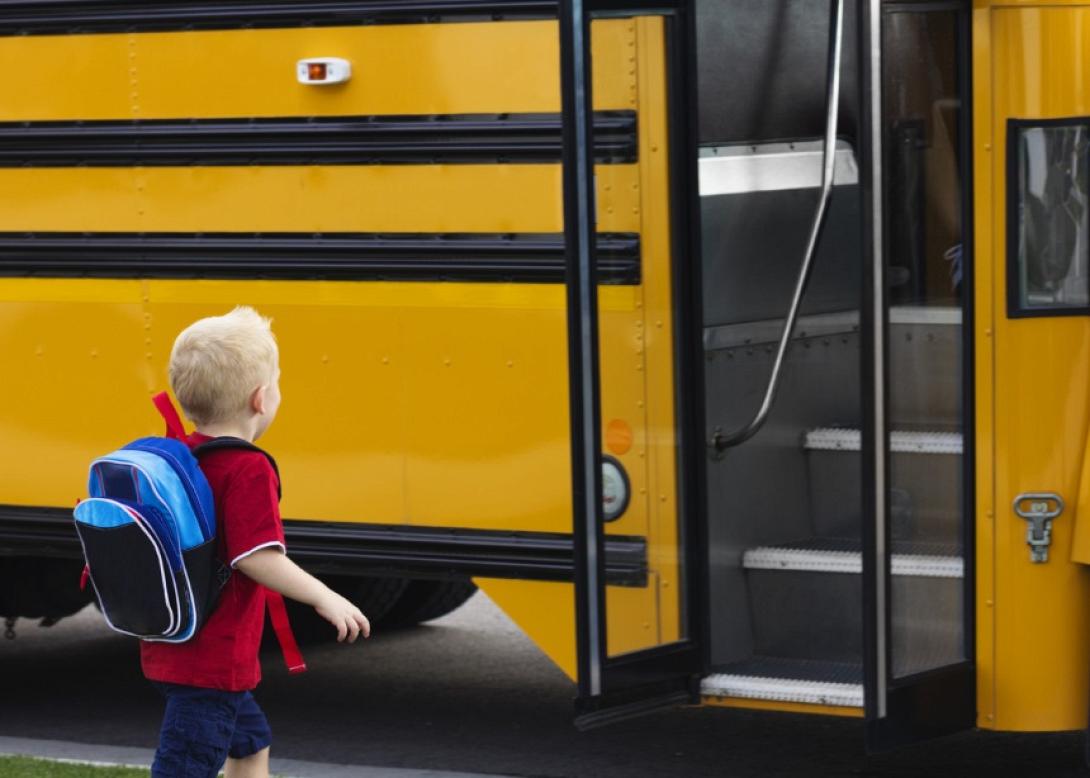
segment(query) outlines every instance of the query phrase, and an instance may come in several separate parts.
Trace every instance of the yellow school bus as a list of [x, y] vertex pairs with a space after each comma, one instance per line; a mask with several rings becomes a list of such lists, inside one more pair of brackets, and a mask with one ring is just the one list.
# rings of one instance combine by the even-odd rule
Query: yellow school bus
[[0, 15], [0, 437], [0, 616], [58, 619], [87, 605], [71, 514], [92, 457], [160, 427], [149, 397], [166, 386], [165, 363], [175, 334], [192, 320], [246, 303], [272, 317], [281, 348], [285, 405], [265, 443], [281, 462], [289, 553], [362, 603], [380, 629], [439, 617], [482, 588], [578, 685], [577, 724], [588, 727], [671, 703], [695, 703], [865, 718], [871, 749], [968, 728], [1032, 731], [1084, 728], [1090, 696], [1089, 512], [1090, 227], [1090, 3], [1062, 0], [663, 0], [286, 0], [199, 2], [19, 0]]

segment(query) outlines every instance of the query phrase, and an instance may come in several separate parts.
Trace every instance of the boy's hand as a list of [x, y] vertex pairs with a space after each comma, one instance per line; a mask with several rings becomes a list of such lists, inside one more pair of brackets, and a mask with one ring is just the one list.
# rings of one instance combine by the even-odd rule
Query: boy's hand
[[237, 565], [238, 569], [257, 582], [299, 602], [311, 605], [321, 617], [328, 621], [338, 630], [338, 642], [354, 642], [362, 632], [365, 638], [370, 636], [370, 625], [368, 620], [354, 604], [299, 567], [284, 554], [282, 549], [269, 547], [259, 550], [240, 560]]
[[323, 618], [331, 623], [337, 630], [337, 642], [354, 642], [361, 633], [365, 639], [370, 636], [370, 623], [363, 613], [350, 601], [330, 589], [327, 595], [315, 605], [316, 612]]

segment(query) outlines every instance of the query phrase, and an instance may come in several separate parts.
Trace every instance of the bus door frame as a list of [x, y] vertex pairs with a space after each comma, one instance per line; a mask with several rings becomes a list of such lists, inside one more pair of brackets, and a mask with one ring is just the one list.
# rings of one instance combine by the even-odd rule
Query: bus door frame
[[973, 366], [972, 333], [972, 150], [969, 3], [921, 1], [885, 3], [880, 0], [859, 0], [860, 176], [863, 220], [862, 367], [863, 427], [863, 632], [865, 741], [868, 752], [876, 752], [972, 728], [976, 725], [974, 510], [973, 469], [973, 382], [971, 369], [964, 372], [965, 460], [962, 550], [964, 561], [964, 660], [908, 677], [895, 678], [892, 671], [891, 530], [888, 382], [889, 378], [888, 339], [889, 326], [884, 227], [882, 77], [882, 18], [884, 9], [929, 11], [951, 10], [959, 12], [959, 89], [962, 101], [959, 147], [963, 170], [962, 228], [965, 283], [963, 365]]
[[[706, 563], [701, 559], [703, 467], [701, 431], [695, 409], [703, 407], [695, 324], [700, 321], [699, 288], [688, 265], [699, 257], [695, 122], [695, 23], [691, 0], [563, 0], [559, 3], [563, 142], [563, 195], [567, 309], [578, 686], [575, 724], [584, 730], [668, 706], [699, 701], [699, 683], [706, 666]], [[645, 12], [666, 17], [670, 114], [672, 245], [675, 313], [680, 318], [676, 331], [677, 394], [691, 401], [678, 404], [680, 516], [685, 568], [685, 640], [610, 658], [607, 653], [603, 518], [602, 513], [600, 388], [597, 287], [594, 237], [596, 226], [592, 119], [590, 17], [639, 15]]]

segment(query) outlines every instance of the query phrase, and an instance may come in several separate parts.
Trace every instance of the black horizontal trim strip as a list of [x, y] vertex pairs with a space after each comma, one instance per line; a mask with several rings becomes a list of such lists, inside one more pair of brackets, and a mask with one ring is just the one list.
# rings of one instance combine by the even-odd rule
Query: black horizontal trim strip
[[[353, 233], [0, 233], [0, 276], [95, 277], [246, 278], [376, 280], [429, 280], [564, 283], [565, 265], [563, 234], [545, 233], [501, 234], [480, 233], [392, 234]], [[600, 283], [638, 285], [641, 276], [640, 239], [634, 233], [598, 233], [597, 256]]]
[[[340, 565], [355, 566], [366, 564], [371, 570], [412, 571], [429, 574], [445, 574], [573, 582], [574, 547], [572, 534], [563, 533], [509, 532], [484, 530], [287, 521], [285, 530], [291, 556], [304, 565], [327, 567], [331, 572]], [[611, 585], [647, 586], [647, 555], [645, 538], [610, 535], [606, 543], [606, 579]]]
[[0, 35], [14, 35], [249, 28], [422, 23], [519, 19], [557, 18], [558, 2], [542, 0], [363, 0], [332, 2], [297, 0], [228, 0], [221, 2], [205, 0], [174, 1], [164, 0], [115, 0], [111, 2], [80, 0], [11, 0], [0, 2]]
[[[290, 556], [309, 570], [332, 573], [361, 573], [412, 576], [473, 576], [568, 582], [574, 581], [574, 542], [571, 534], [461, 529], [285, 520], [285, 530]], [[69, 509], [0, 505], [0, 555], [79, 557], [82, 552]], [[606, 542], [606, 579], [610, 585], [644, 587], [648, 580], [646, 539], [639, 537], [609, 535]]]
[[[301, 165], [424, 164], [500, 162], [560, 162], [562, 149], [561, 116], [555, 113], [519, 113], [415, 116], [363, 116], [286, 118], [40, 122], [0, 122], [0, 167], [180, 165]], [[623, 163], [637, 160], [637, 119], [634, 111], [604, 111], [595, 113], [595, 153], [598, 162]]]

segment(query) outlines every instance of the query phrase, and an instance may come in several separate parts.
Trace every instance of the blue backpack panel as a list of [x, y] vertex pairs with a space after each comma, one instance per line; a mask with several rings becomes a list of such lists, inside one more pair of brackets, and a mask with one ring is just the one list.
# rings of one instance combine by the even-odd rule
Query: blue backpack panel
[[[215, 438], [189, 449], [183, 423], [166, 391], [151, 398], [166, 422], [168, 437], [145, 437], [93, 461], [90, 469], [89, 498], [78, 504], [73, 515], [86, 562], [84, 578], [91, 581], [102, 612], [109, 626], [116, 631], [151, 641], [181, 643], [191, 639], [210, 616], [232, 572], [218, 557], [214, 498], [210, 486], [198, 464], [198, 457], [209, 451], [227, 449], [250, 450], [264, 455], [280, 480], [276, 460], [249, 441], [227, 436]], [[304, 672], [307, 668], [290, 627], [283, 597], [273, 590], [264, 590], [265, 602], [290, 673]]]
[[148, 436], [93, 461], [90, 470], [89, 495], [75, 510], [75, 523], [82, 544], [90, 578], [107, 624], [116, 631], [149, 640], [181, 643], [193, 637], [212, 611], [231, 571], [217, 559], [216, 524], [212, 491], [194, 455], [184, 441]]

